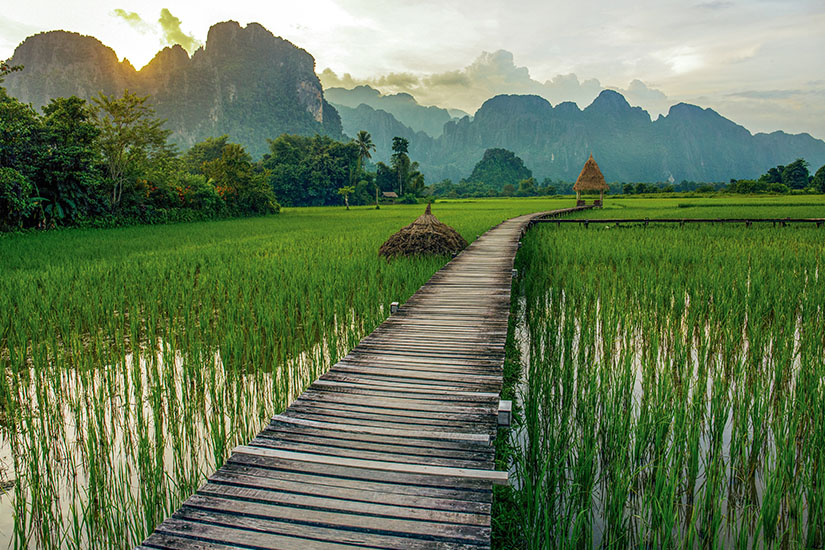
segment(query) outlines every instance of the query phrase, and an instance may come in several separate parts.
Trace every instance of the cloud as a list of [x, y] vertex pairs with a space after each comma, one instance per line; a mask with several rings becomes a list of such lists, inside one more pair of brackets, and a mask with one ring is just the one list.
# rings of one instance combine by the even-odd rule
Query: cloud
[[[346, 73], [340, 76], [328, 68], [321, 72], [320, 77], [323, 86], [351, 88], [361, 85], [368, 85], [386, 94], [409, 93], [421, 103], [427, 105], [437, 105], [447, 108], [457, 108], [471, 113], [476, 111], [484, 101], [496, 95], [505, 94], [533, 94], [543, 97], [555, 105], [565, 101], [573, 101], [583, 108], [591, 103], [604, 87], [597, 79], [580, 80], [575, 73], [561, 74], [543, 82], [533, 79], [528, 68], [516, 64], [512, 53], [506, 50], [499, 50], [492, 52], [482, 52], [472, 63], [461, 69], [419, 76], [409, 73], [391, 73], [383, 76], [361, 79]], [[666, 99], [662, 93], [648, 88], [640, 81], [631, 84], [630, 90], [635, 93], [634, 97], [661, 100]]]
[[697, 8], [712, 10], [720, 10], [728, 8], [733, 6], [733, 2], [727, 1], [717, 0], [697, 4]]
[[118, 8], [113, 10], [112, 15], [121, 19], [130, 25], [134, 29], [144, 34], [155, 32], [154, 29], [150, 24], [143, 20], [139, 14], [135, 12], [128, 12], [122, 9]]
[[638, 79], [634, 79], [626, 89], [616, 88], [627, 100], [632, 105], [642, 106], [652, 115], [667, 113], [669, 109], [675, 102], [660, 90], [648, 87], [645, 83]]
[[727, 94], [728, 97], [763, 100], [780, 99], [785, 99], [813, 92], [796, 89], [792, 90], [748, 90], [740, 92], [736, 92]]
[[185, 34], [181, 28], [181, 20], [173, 15], [167, 8], [162, 8], [158, 22], [161, 27], [163, 40], [166, 45], [180, 44], [190, 54], [203, 44], [193, 36]]

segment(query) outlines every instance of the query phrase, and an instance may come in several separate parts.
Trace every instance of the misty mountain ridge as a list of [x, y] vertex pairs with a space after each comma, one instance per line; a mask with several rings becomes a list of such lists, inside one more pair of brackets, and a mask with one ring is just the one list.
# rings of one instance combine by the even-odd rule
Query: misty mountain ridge
[[[415, 131], [422, 131], [432, 137], [438, 138], [442, 133], [444, 124], [452, 119], [467, 116], [465, 112], [453, 109], [452, 111], [435, 106], [421, 106], [410, 93], [402, 93], [386, 95], [366, 84], [350, 89], [335, 87], [326, 88], [324, 92], [326, 99], [337, 108], [342, 107], [356, 108], [363, 104], [377, 110], [382, 110], [391, 114], [401, 123]], [[345, 124], [345, 131], [352, 136], [356, 133], [347, 132]]]
[[336, 110], [324, 99], [322, 87], [316, 74], [314, 58], [306, 51], [272, 34], [257, 22], [241, 27], [236, 21], [213, 24], [208, 33], [206, 43], [190, 56], [180, 45], [164, 48], [139, 72], [126, 60], [118, 62], [115, 52], [95, 38], [65, 31], [52, 31], [29, 37], [16, 48], [10, 63], [25, 65], [25, 70], [8, 76], [4, 84], [9, 94], [38, 108], [46, 104], [51, 98], [75, 95], [88, 100], [102, 93], [120, 95], [126, 89], [141, 95], [149, 95], [158, 116], [167, 120], [166, 127], [172, 131], [171, 140], [184, 149], [207, 137], [227, 134], [254, 155], [259, 156], [268, 150], [267, 140], [283, 133], [313, 135], [317, 133], [343, 138], [340, 119]]
[[[591, 151], [609, 181], [654, 182], [661, 181], [726, 181], [731, 178], [756, 178], [771, 166], [789, 163], [802, 156], [815, 168], [825, 163], [825, 143], [806, 134], [790, 135], [783, 132], [753, 135], [745, 128], [723, 117], [713, 110], [684, 103], [673, 105], [667, 115], [661, 115], [654, 122], [644, 109], [632, 106], [616, 91], [604, 90], [590, 105], [581, 110], [574, 102], [563, 102], [554, 107], [545, 99], [536, 95], [499, 95], [487, 100], [471, 118], [467, 117], [446, 123], [441, 137], [421, 136], [415, 138], [403, 133], [403, 124], [396, 128], [397, 134], [410, 140], [410, 153], [419, 163], [431, 182], [446, 178], [456, 181], [467, 177], [488, 148], [504, 148], [517, 154], [540, 180], [547, 177], [558, 180], [574, 181]], [[372, 110], [363, 106], [356, 112], [340, 110], [345, 131], [356, 128], [372, 131]], [[391, 153], [388, 148], [376, 151], [376, 160], [387, 160]], [[379, 134], [383, 136], [392, 123], [384, 116]]]
[[232, 21], [211, 26], [205, 45], [190, 56], [181, 46], [165, 47], [140, 71], [95, 38], [59, 30], [31, 36], [17, 47], [10, 63], [24, 65], [26, 70], [7, 76], [4, 85], [10, 94], [39, 108], [55, 97], [75, 95], [89, 100], [101, 92], [119, 95], [126, 89], [150, 97], [159, 118], [166, 118], [172, 141], [184, 149], [207, 137], [226, 134], [257, 157], [268, 151], [267, 140], [284, 133], [305, 135], [324, 134], [340, 140], [364, 130], [370, 132], [377, 147], [373, 160], [389, 160], [392, 137], [401, 136], [410, 140], [409, 151], [431, 183], [447, 177], [457, 181], [468, 176], [487, 148], [504, 148], [520, 156], [538, 179], [549, 178], [573, 181], [592, 151], [608, 181], [654, 182], [671, 180], [726, 181], [730, 178], [756, 178], [770, 167], [803, 157], [815, 168], [825, 163], [825, 143], [806, 134], [789, 135], [783, 132], [752, 135], [748, 130], [711, 110], [680, 102], [654, 121], [646, 110], [630, 105], [621, 93], [605, 89], [584, 110], [571, 101], [554, 105], [538, 95], [498, 95], [485, 101], [472, 117], [442, 108], [420, 105], [410, 93], [386, 95], [368, 86], [322, 89], [312, 55], [254, 23], [243, 27]]

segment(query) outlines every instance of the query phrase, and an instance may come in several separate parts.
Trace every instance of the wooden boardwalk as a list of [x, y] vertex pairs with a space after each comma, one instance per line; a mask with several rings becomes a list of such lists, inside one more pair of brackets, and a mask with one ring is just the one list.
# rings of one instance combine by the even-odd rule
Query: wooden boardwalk
[[507, 482], [507, 473], [495, 471], [492, 441], [496, 434], [505, 340], [507, 333], [513, 260], [522, 231], [531, 220], [546, 213], [513, 218], [491, 229], [439, 271], [410, 300], [317, 381], [246, 446], [237, 447], [230, 458], [178, 511], [158, 526], [141, 548], [163, 549], [184, 548], [201, 550], [236, 548], [313, 550], [318, 549], [369, 548], [399, 549], [490, 548], [492, 484]]

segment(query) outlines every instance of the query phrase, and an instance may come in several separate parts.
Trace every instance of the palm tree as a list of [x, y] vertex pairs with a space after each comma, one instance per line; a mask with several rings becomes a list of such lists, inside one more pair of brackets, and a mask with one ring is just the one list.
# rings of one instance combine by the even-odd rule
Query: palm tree
[[363, 168], [366, 159], [371, 159], [371, 151], [374, 151], [376, 147], [371, 138], [371, 135], [366, 131], [360, 130], [354, 140], [358, 147], [359, 169]]
[[[371, 159], [371, 151], [375, 151], [376, 147], [371, 138], [371, 135], [366, 130], [360, 130], [353, 141], [358, 145], [359, 172], [362, 170], [366, 159]], [[376, 193], [375, 204], [377, 210], [379, 208], [378, 199], [378, 187], [376, 182]]]

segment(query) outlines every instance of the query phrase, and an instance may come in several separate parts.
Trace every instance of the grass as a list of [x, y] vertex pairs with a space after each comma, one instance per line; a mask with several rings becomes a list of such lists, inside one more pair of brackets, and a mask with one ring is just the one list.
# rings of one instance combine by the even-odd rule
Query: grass
[[[825, 195], [762, 196], [717, 195], [710, 197], [641, 198], [626, 197], [605, 197], [604, 208], [589, 210], [575, 214], [574, 217], [591, 219], [633, 217], [646, 218], [722, 218], [729, 217], [772, 218], [776, 217], [815, 218], [825, 217]], [[590, 204], [591, 197], [585, 197]]]

